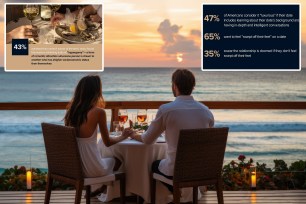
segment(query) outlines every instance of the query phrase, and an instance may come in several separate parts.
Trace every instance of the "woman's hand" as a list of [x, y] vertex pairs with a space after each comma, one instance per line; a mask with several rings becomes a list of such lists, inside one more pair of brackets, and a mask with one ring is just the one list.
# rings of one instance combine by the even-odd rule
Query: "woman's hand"
[[123, 138], [121, 139], [125, 139], [133, 135], [134, 133], [134, 131], [130, 128], [125, 128], [122, 133], [121, 137]]

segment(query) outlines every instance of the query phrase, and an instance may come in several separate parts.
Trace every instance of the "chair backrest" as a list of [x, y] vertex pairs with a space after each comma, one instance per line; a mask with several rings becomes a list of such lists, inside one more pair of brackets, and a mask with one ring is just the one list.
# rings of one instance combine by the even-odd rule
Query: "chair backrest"
[[83, 178], [83, 173], [79, 151], [77, 142], [76, 138], [77, 134], [75, 128], [52, 124], [42, 123], [42, 128], [46, 151], [48, 164], [48, 169], [49, 173], [55, 174], [74, 179], [79, 179]]
[[173, 181], [176, 182], [182, 182], [206, 180], [211, 180], [218, 179], [221, 175], [228, 133], [229, 128], [225, 127], [226, 128], [213, 128], [195, 129], [181, 130], [180, 132], [177, 149], [176, 156]]

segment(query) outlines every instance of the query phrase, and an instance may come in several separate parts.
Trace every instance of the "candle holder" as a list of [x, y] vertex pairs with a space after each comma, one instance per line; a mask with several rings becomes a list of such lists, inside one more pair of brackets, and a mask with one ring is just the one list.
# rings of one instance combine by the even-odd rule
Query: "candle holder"
[[250, 179], [250, 186], [251, 190], [256, 190], [256, 186], [257, 180], [256, 175], [257, 177], [256, 172], [256, 167], [251, 167], [250, 170], [250, 176], [251, 174]]
[[32, 170], [30, 169], [31, 170], [27, 170], [26, 175], [27, 190], [27, 191], [31, 191], [32, 189]]

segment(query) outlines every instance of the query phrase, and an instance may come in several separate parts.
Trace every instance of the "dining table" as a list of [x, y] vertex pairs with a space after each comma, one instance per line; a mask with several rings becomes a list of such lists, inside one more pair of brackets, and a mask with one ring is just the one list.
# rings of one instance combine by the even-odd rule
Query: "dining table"
[[[164, 137], [160, 136], [154, 144], [148, 145], [138, 141], [130, 139], [127, 139], [109, 147], [105, 146], [101, 138], [98, 139], [98, 146], [102, 157], [115, 157], [122, 161], [122, 165], [118, 170], [126, 174], [126, 195], [133, 195], [140, 196], [144, 201], [144, 203], [150, 203], [151, 199], [150, 179], [152, 163], [156, 160], [160, 160], [166, 158], [167, 144]], [[171, 202], [173, 198], [172, 194], [162, 183], [158, 182], [156, 184], [156, 203], [163, 204]], [[117, 181], [107, 186], [107, 191], [105, 194], [101, 194], [98, 198], [100, 201], [105, 202], [111, 201], [112, 199], [120, 197], [120, 185]], [[188, 202], [192, 200], [192, 188], [185, 188], [181, 190], [181, 202]], [[201, 193], [199, 190], [199, 198], [201, 197]]]
[[[167, 146], [163, 138], [159, 138], [156, 143], [151, 145], [147, 145], [132, 139], [127, 139], [109, 147], [106, 147], [101, 139], [99, 139], [98, 144], [102, 157], [116, 157], [123, 162], [119, 170], [126, 174], [126, 190], [127, 194], [133, 194], [142, 197], [145, 202], [150, 203], [150, 181], [151, 165], [155, 160], [159, 160], [165, 158], [166, 154]], [[108, 186], [106, 194], [102, 194], [99, 199], [105, 202], [112, 200], [114, 198], [119, 197], [119, 184], [118, 184]], [[168, 195], [169, 193], [167, 189], [162, 185], [160, 186], [158, 185], [159, 192], [156, 194], [164, 195]]]

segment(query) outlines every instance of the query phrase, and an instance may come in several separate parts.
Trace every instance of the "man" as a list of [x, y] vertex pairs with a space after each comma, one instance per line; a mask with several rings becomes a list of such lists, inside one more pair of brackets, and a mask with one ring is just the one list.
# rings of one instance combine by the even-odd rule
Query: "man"
[[[191, 94], [196, 84], [194, 76], [192, 72], [186, 69], [177, 69], [172, 76], [172, 89], [173, 93], [176, 98], [173, 102], [160, 106], [155, 119], [154, 119], [145, 133], [141, 135], [134, 135], [133, 138], [146, 144], [153, 144], [160, 135], [165, 131], [165, 139], [168, 146], [166, 159], [154, 161], [152, 165], [152, 171], [172, 180], [174, 171], [174, 166], [179, 133], [181, 129], [192, 129], [214, 127], [214, 118], [212, 113], [206, 106], [199, 102], [195, 101]], [[173, 187], [165, 184], [172, 193], [173, 191]]]

